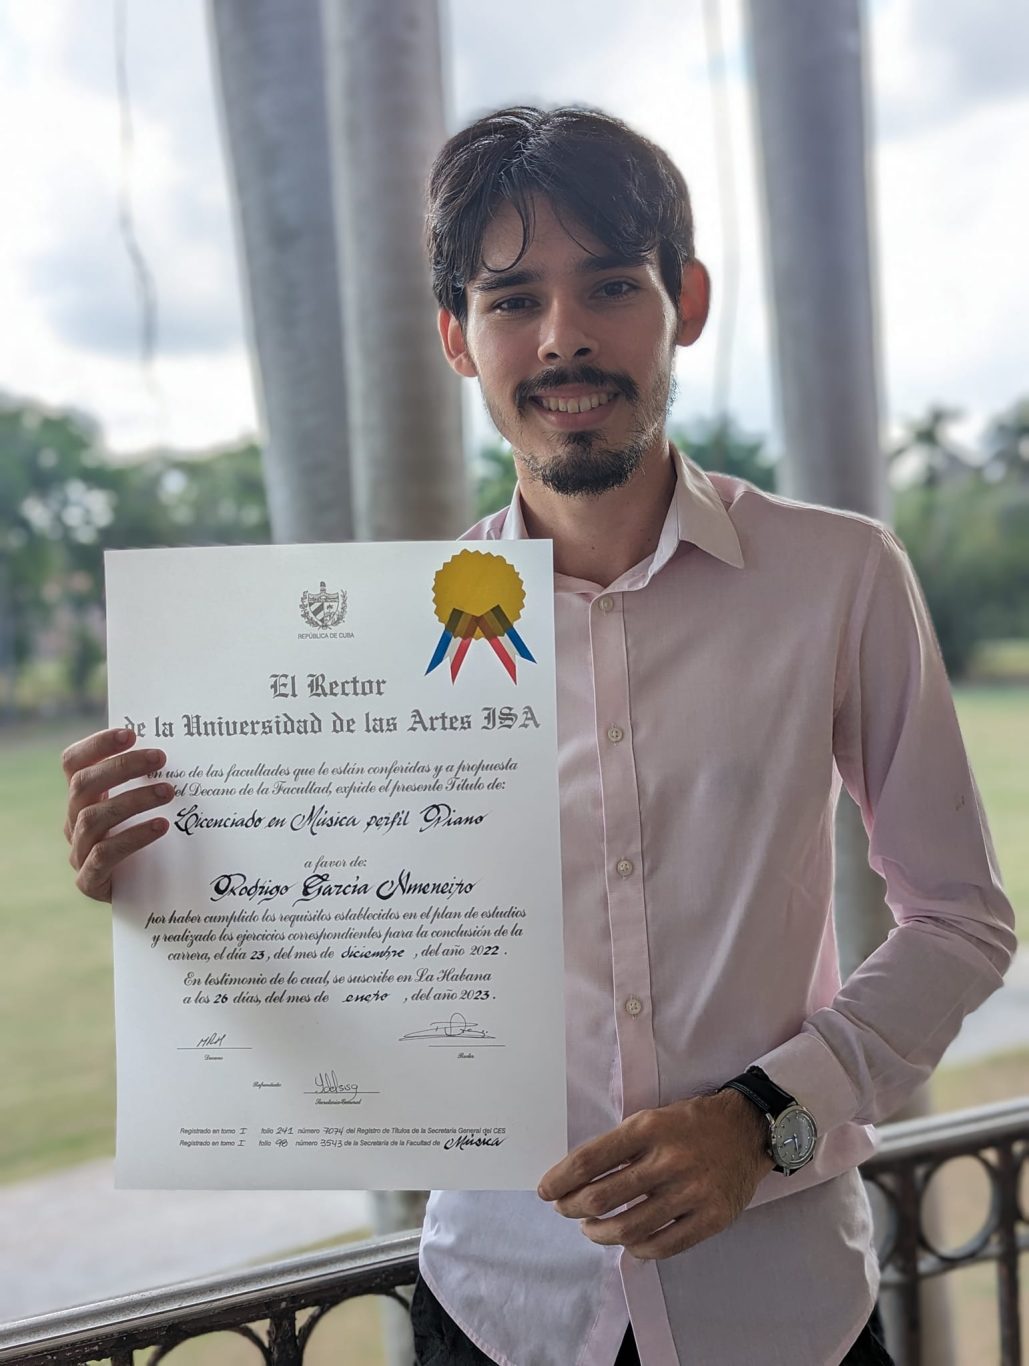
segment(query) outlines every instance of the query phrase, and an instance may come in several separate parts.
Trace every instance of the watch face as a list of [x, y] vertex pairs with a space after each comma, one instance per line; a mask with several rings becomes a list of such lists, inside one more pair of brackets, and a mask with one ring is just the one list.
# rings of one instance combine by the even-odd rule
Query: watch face
[[799, 1105], [788, 1106], [774, 1122], [770, 1137], [771, 1145], [776, 1162], [785, 1167], [793, 1168], [803, 1164], [813, 1155], [817, 1133], [813, 1117]]

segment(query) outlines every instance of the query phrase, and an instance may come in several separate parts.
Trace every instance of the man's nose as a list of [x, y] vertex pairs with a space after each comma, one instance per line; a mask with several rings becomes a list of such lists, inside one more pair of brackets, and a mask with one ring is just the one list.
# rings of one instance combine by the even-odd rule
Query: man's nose
[[588, 314], [580, 307], [573, 303], [555, 301], [543, 316], [538, 351], [539, 360], [544, 363], [594, 356], [597, 350], [597, 344]]

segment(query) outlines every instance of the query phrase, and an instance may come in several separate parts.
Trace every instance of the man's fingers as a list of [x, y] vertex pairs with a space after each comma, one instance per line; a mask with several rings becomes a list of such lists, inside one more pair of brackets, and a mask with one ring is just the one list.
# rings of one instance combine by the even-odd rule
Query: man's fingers
[[586, 1184], [638, 1156], [643, 1151], [640, 1139], [631, 1126], [633, 1121], [627, 1120], [609, 1132], [580, 1145], [549, 1170], [538, 1185], [537, 1192], [541, 1199], [559, 1199]]
[[691, 1217], [692, 1211], [683, 1207], [684, 1202], [675, 1200], [669, 1195], [648, 1197], [620, 1214], [603, 1218], [582, 1220], [581, 1231], [592, 1241], [602, 1245], [621, 1245], [631, 1247], [654, 1237], [660, 1229], [674, 1219]]
[[93, 845], [75, 880], [78, 889], [91, 898], [103, 901], [111, 901], [111, 871], [128, 856], [152, 843], [167, 831], [169, 824], [165, 818], [156, 818], [131, 827]]
[[96, 732], [69, 746], [62, 754], [61, 761], [65, 777], [70, 781], [74, 773], [81, 769], [129, 748], [135, 741], [135, 734], [127, 728], [112, 728]]
[[617, 1171], [572, 1191], [555, 1202], [555, 1210], [566, 1217], [580, 1219], [600, 1217], [644, 1195], [649, 1194], [654, 1183], [644, 1158]]
[[74, 771], [69, 780], [68, 823], [66, 834], [74, 830], [80, 813], [87, 807], [101, 802], [106, 792], [127, 782], [142, 777], [163, 767], [167, 757], [162, 750], [154, 749], [133, 749], [124, 753], [103, 759]]
[[62, 755], [62, 768], [70, 788], [64, 831], [70, 846], [69, 861], [77, 871], [76, 886], [86, 895], [105, 902], [111, 899], [111, 871], [129, 855], [154, 842], [170, 828], [167, 820], [160, 817], [111, 834], [112, 829], [133, 816], [170, 800], [175, 790], [168, 784], [150, 784], [109, 798], [109, 790], [163, 768], [167, 756], [159, 749], [134, 749], [136, 736], [130, 729], [123, 727], [98, 731], [69, 746]]
[[687, 1216], [676, 1220], [640, 1242], [627, 1244], [626, 1249], [631, 1255], [641, 1260], [657, 1260], [676, 1255], [717, 1234], [728, 1225], [706, 1220], [701, 1215]]
[[157, 783], [132, 789], [117, 796], [85, 807], [79, 812], [72, 828], [69, 860], [73, 868], [81, 868], [95, 845], [106, 838], [111, 830], [132, 817], [169, 801], [174, 795], [174, 789], [169, 783]]
[[654, 1111], [641, 1111], [607, 1133], [582, 1144], [547, 1172], [538, 1184], [538, 1195], [545, 1200], [555, 1200], [634, 1159], [646, 1150], [655, 1136], [656, 1117]]

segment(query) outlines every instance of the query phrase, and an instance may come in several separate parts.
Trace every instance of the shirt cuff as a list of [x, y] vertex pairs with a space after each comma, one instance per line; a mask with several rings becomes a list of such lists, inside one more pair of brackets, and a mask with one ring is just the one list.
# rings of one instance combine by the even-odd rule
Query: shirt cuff
[[819, 1136], [852, 1119], [858, 1111], [859, 1099], [844, 1069], [828, 1047], [817, 1034], [805, 1030], [757, 1059], [753, 1065], [760, 1067], [775, 1084], [792, 1096], [813, 1115]]

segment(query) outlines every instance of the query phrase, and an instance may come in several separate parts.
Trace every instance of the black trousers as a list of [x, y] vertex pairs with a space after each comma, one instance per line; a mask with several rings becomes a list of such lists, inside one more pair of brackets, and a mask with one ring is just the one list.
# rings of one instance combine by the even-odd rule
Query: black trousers
[[[415, 1366], [490, 1366], [490, 1359], [475, 1346], [449, 1316], [421, 1278], [417, 1278], [411, 1309], [416, 1358]], [[877, 1304], [858, 1338], [849, 1350], [841, 1366], [895, 1366], [885, 1347], [881, 1320]], [[640, 1366], [640, 1360], [630, 1325], [620, 1349], [614, 1366]]]

